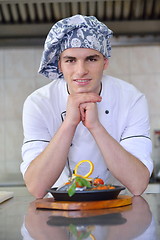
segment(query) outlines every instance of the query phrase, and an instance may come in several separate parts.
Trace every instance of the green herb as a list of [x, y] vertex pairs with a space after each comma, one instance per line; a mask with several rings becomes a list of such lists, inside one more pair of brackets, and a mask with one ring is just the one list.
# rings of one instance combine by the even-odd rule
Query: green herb
[[73, 182], [68, 189], [68, 194], [70, 197], [74, 195], [76, 190], [76, 184], [77, 183]]
[[70, 232], [75, 236], [77, 240], [81, 240], [85, 239], [89, 237], [91, 233], [91, 231], [78, 231], [75, 225], [71, 224], [70, 223], [69, 228]]
[[75, 177], [75, 180], [74, 178], [73, 182], [68, 189], [68, 194], [70, 197], [74, 195], [76, 191], [76, 187], [78, 186], [83, 187], [87, 186], [85, 187], [90, 188], [91, 186], [90, 182], [85, 179], [81, 177]]

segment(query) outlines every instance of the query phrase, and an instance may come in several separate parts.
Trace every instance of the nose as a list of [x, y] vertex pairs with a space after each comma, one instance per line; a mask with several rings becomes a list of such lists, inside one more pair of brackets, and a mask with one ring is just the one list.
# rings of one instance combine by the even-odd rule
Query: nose
[[77, 62], [77, 67], [76, 71], [78, 76], [82, 77], [82, 76], [87, 74], [88, 73], [88, 69], [86, 63], [84, 61], [81, 61]]

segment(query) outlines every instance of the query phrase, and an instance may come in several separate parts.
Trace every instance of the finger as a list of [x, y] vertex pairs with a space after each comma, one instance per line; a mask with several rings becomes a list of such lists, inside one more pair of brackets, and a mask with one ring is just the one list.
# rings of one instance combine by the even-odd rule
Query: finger
[[82, 102], [80, 103], [84, 103], [95, 102], [93, 103], [100, 102], [102, 99], [102, 97], [96, 94], [92, 93], [93, 94], [87, 94], [89, 93], [86, 94], [85, 92], [85, 94], [81, 96]]
[[94, 93], [79, 93], [81, 94], [76, 94], [76, 96], [74, 96], [74, 102], [77, 102], [78, 105], [85, 103], [87, 103], [94, 102], [92, 103], [100, 102], [102, 99], [102, 97]]
[[81, 119], [83, 122], [85, 119], [85, 114], [86, 110], [84, 106], [85, 105], [80, 105], [80, 109]]

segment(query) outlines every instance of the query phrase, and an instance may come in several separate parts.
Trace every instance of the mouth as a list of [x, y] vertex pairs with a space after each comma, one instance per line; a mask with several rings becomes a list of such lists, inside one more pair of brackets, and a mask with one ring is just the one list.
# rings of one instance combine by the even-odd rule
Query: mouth
[[90, 83], [91, 79], [74, 79], [74, 83], [75, 82], [80, 85], [88, 85], [86, 84]]

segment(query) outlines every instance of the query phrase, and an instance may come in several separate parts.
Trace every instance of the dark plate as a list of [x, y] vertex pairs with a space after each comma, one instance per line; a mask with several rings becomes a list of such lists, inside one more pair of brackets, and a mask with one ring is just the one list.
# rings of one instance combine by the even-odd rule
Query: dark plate
[[56, 191], [57, 188], [52, 188], [49, 190], [47, 191], [49, 192], [53, 195], [54, 199], [58, 201], [80, 201], [78, 202], [85, 201], [93, 201], [106, 200], [115, 199], [119, 195], [120, 191], [125, 189], [125, 187], [119, 186], [115, 186], [114, 185], [115, 189], [102, 190], [84, 191], [77, 191], [71, 198], [66, 191]]
[[90, 217], [86, 216], [87, 217], [82, 217], [76, 218], [60, 216], [49, 216], [49, 218], [47, 222], [48, 225], [55, 226], [66, 226], [70, 227], [72, 225], [77, 226], [75, 227], [82, 226], [88, 226], [99, 225], [103, 226], [110, 225], [118, 225], [123, 224], [127, 222], [126, 218], [124, 218], [121, 214], [121, 213], [116, 212], [118, 213], [112, 213], [95, 216]]

